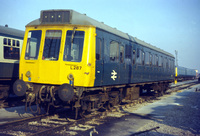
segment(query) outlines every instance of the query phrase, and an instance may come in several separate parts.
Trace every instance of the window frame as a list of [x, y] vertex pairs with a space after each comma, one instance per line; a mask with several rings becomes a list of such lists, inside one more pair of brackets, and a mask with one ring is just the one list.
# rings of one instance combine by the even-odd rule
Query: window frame
[[4, 56], [3, 54], [4, 59], [17, 60], [19, 60], [20, 56], [20, 48], [9, 46], [3, 46], [3, 52]]
[[[24, 58], [26, 60], [38, 60], [39, 56], [39, 55], [41, 44], [43, 31], [41, 30], [30, 30], [28, 33], [27, 41], [26, 42], [26, 46]], [[30, 55], [30, 45], [33, 40], [34, 42], [34, 38], [35, 39], [38, 38], [37, 40], [38, 40], [36, 43], [36, 47], [35, 56], [34, 57]], [[31, 36], [33, 35], [32, 32], [40, 32], [40, 37], [37, 37], [35, 38]]]
[[[84, 30], [69, 30], [71, 29], [68, 30], [64, 32], [65, 36], [64, 51], [63, 55], [62, 58], [63, 56], [63, 61], [68, 62], [78, 62], [78, 63], [82, 61], [83, 57], [84, 44], [86, 35], [86, 32]], [[81, 35], [81, 38], [83, 38], [82, 44], [82, 51], [77, 53], [80, 54], [81, 52], [81, 56], [79, 60], [79, 58], [75, 60], [71, 55], [72, 55], [71, 52], [72, 51], [67, 49], [68, 47], [69, 46], [71, 47], [69, 48], [73, 47], [70, 42], [70, 45], [66, 45], [67, 44], [66, 41], [67, 43], [67, 38], [69, 38], [68, 35], [68, 31], [69, 33], [70, 39], [71, 39], [73, 32], [73, 31], [75, 32], [74, 35], [74, 39], [78, 37], [76, 37], [76, 32], [83, 32], [83, 37]], [[77, 47], [80, 48], [80, 45]], [[71, 31], [72, 33], [70, 36]], [[74, 41], [73, 44], [75, 45]], [[80, 36], [79, 34], [78, 36]], [[68, 54], [69, 53], [71, 54]]]
[[[109, 45], [110, 49], [109, 58], [110, 58], [110, 62], [114, 63], [119, 62], [119, 42], [118, 42], [114, 40], [112, 40]], [[111, 49], [113, 51], [113, 49], [115, 49], [114, 54], [112, 51], [112, 55], [111, 53]]]

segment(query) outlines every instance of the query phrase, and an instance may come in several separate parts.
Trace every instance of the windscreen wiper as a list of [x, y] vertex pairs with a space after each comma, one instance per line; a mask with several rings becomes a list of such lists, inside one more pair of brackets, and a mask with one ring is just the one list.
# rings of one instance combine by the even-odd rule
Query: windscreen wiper
[[74, 37], [77, 27], [75, 27], [74, 26], [73, 31], [71, 38], [71, 44], [72, 46], [73, 42]]

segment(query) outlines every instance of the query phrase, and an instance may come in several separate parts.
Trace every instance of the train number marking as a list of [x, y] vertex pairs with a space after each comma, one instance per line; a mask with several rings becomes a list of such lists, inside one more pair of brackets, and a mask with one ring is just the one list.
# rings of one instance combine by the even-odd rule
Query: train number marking
[[115, 82], [115, 80], [117, 77], [117, 72], [114, 70], [113, 69], [111, 73], [111, 77]]
[[72, 65], [70, 67], [71, 70], [81, 70], [82, 68], [82, 66]]
[[74, 65], [68, 64], [64, 64], [70, 67], [70, 70], [81, 70], [82, 68], [82, 66]]

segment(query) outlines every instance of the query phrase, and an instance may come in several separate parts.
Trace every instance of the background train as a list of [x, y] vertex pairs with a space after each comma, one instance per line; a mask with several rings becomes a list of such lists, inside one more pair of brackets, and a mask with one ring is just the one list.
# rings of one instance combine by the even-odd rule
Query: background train
[[179, 66], [176, 66], [175, 69], [175, 78], [179, 81], [189, 80], [199, 78], [197, 76], [198, 74], [196, 70], [195, 69], [191, 69]]
[[15, 80], [19, 78], [19, 61], [21, 50], [22, 45], [23, 43], [24, 31], [21, 31], [16, 29], [10, 28], [7, 26], [0, 26], [0, 99], [4, 99], [8, 97], [12, 90], [12, 84], [13, 84]]

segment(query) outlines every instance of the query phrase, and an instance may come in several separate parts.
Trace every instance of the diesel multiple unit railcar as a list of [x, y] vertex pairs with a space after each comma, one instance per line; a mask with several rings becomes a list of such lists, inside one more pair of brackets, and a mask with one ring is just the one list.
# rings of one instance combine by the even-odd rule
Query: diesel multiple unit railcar
[[85, 15], [72, 10], [43, 10], [41, 14], [40, 18], [29, 23], [26, 28], [22, 52], [20, 60], [19, 79], [14, 84], [13, 89], [17, 96], [22, 96], [26, 94], [27, 98], [27, 102], [31, 103], [35, 101], [38, 105], [46, 106], [48, 111], [50, 106], [59, 107], [70, 107], [76, 110], [76, 116], [78, 111], [89, 112], [99, 109], [101, 107], [109, 107], [118, 104], [123, 100], [132, 100], [138, 98], [141, 91], [145, 89], [163, 92], [167, 89], [169, 83], [174, 81], [174, 56], [169, 53], [138, 39], [116, 29], [112, 28]]
[[5, 99], [9, 94], [12, 89], [12, 87], [11, 87], [14, 81], [19, 78], [19, 61], [21, 50], [22, 45], [23, 41], [24, 31], [19, 30], [11, 28], [10, 28], [7, 26], [0, 26], [0, 99]]
[[195, 69], [191, 69], [179, 66], [176, 66], [175, 69], [175, 75], [177, 79], [177, 80], [181, 81], [186, 80], [195, 79], [197, 77], [197, 73]]

